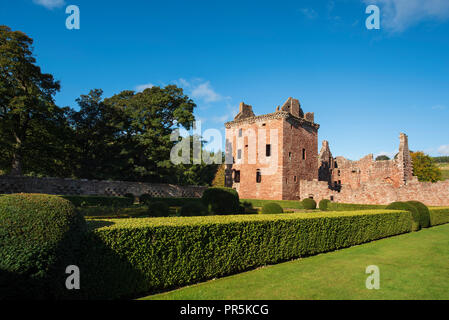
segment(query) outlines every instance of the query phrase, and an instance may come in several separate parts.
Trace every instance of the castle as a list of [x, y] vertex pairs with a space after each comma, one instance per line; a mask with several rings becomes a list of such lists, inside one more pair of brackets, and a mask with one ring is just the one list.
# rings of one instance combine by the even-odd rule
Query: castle
[[323, 141], [321, 150], [318, 154], [318, 131], [320, 126], [314, 120], [314, 113], [304, 113], [297, 99], [289, 98], [286, 102], [272, 113], [256, 116], [251, 106], [241, 102], [238, 115], [232, 121], [225, 123], [226, 133], [226, 158], [225, 185], [237, 189], [241, 199], [301, 200], [308, 197], [318, 201], [324, 199], [340, 202], [367, 204], [384, 204], [396, 201], [418, 200], [430, 205], [440, 206], [449, 205], [449, 180], [435, 183], [419, 182], [413, 174], [413, 168], [408, 143], [408, 137], [401, 132], [399, 152], [393, 160], [374, 161], [372, 153], [356, 162], [340, 157], [333, 158], [328, 141]]

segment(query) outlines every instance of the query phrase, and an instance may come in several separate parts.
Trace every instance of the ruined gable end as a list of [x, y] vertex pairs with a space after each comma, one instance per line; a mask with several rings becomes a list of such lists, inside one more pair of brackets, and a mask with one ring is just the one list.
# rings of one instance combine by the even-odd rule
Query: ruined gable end
[[252, 109], [252, 106], [248, 105], [247, 105], [243, 102], [241, 102], [239, 108], [239, 112], [234, 119], [235, 120], [241, 120], [247, 118], [254, 117], [255, 115]]
[[300, 103], [298, 99], [294, 99], [291, 97], [290, 96], [281, 108], [281, 111], [284, 111], [288, 112], [294, 116], [300, 118], [304, 118], [304, 113], [302, 109], [301, 108]]

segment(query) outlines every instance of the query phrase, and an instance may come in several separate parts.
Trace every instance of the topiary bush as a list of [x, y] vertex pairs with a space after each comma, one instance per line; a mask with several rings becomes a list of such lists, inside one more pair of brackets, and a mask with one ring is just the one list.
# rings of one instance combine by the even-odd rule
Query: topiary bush
[[0, 291], [0, 298], [15, 299], [19, 298], [40, 299], [55, 299], [64, 291], [68, 291], [65, 287], [65, 270], [68, 265], [75, 264], [79, 246], [86, 230], [86, 223], [83, 217], [75, 211], [75, 207], [68, 201], [58, 196], [38, 194], [14, 194], [0, 197]]
[[319, 203], [319, 209], [322, 211], [326, 211], [328, 210], [328, 206], [331, 201], [327, 199], [322, 199]]
[[212, 214], [218, 215], [227, 214], [237, 214], [241, 213], [240, 203], [239, 198], [237, 191], [231, 188], [217, 187], [213, 187], [205, 190], [202, 197], [202, 200], [204, 204]]
[[278, 214], [283, 213], [283, 209], [279, 204], [275, 203], [266, 203], [262, 208], [261, 213], [264, 214]]
[[420, 230], [421, 226], [420, 225], [420, 214], [415, 206], [405, 202], [394, 202], [392, 203], [386, 207], [386, 209], [401, 210], [406, 210], [410, 212], [411, 212], [413, 220], [412, 229], [412, 231], [416, 231]]
[[409, 201], [406, 203], [410, 204], [415, 207], [418, 211], [420, 216], [419, 220], [421, 228], [426, 228], [430, 227], [430, 214], [429, 209], [427, 206], [420, 202], [416, 201]]
[[131, 202], [132, 200], [132, 204], [134, 204], [135, 198], [134, 194], [130, 193], [127, 193], [123, 196], [126, 198], [130, 199]]
[[180, 214], [182, 216], [203, 216], [208, 215], [208, 211], [204, 204], [197, 202], [188, 202], [181, 207]]
[[142, 194], [139, 198], [139, 203], [142, 204], [148, 205], [152, 200], [153, 198], [150, 194], [146, 193], [147, 194]]
[[305, 210], [306, 209], [310, 209], [308, 210], [315, 209], [316, 209], [317, 204], [315, 200], [308, 198], [302, 200], [302, 204]]
[[169, 207], [165, 202], [155, 201], [156, 202], [151, 202], [148, 206], [149, 215], [153, 217], [167, 217], [169, 214]]
[[430, 209], [429, 207], [430, 217], [430, 225], [433, 226], [449, 223], [449, 207], [431, 207]]
[[69, 201], [76, 207], [100, 206], [121, 207], [128, 207], [134, 204], [134, 199], [123, 197], [101, 196], [75, 196], [65, 195], [60, 197]]

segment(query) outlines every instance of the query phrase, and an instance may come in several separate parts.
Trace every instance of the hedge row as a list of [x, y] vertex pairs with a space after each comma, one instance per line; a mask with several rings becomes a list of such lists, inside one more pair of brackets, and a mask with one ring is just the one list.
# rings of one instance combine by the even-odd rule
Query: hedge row
[[242, 202], [246, 202], [250, 203], [255, 207], [263, 207], [265, 204], [270, 203], [275, 203], [279, 204], [282, 208], [300, 209], [304, 209], [302, 204], [301, 201], [297, 200], [270, 200], [250, 199], [241, 199]]
[[194, 283], [243, 271], [256, 267], [343, 248], [362, 243], [411, 231], [411, 214], [406, 211], [376, 210], [378, 211], [297, 213], [288, 215], [263, 215], [219, 216], [176, 218], [157, 218], [123, 219], [89, 222], [91, 227], [101, 227], [88, 233], [82, 246], [87, 250], [77, 263], [80, 267], [83, 281], [81, 289], [76, 292], [68, 292], [75, 298], [106, 299], [133, 297], [161, 290]]
[[128, 197], [91, 196], [83, 196], [63, 195], [61, 197], [71, 202], [75, 207], [92, 206], [100, 206], [121, 207], [128, 207], [134, 204], [134, 200]]
[[368, 210], [377, 210], [384, 209], [388, 206], [386, 205], [378, 205], [358, 204], [338, 203], [334, 202], [330, 202], [329, 204], [328, 202], [327, 210], [332, 211], [347, 211]]
[[449, 223], [449, 207], [429, 207], [430, 217], [430, 225], [433, 226]]

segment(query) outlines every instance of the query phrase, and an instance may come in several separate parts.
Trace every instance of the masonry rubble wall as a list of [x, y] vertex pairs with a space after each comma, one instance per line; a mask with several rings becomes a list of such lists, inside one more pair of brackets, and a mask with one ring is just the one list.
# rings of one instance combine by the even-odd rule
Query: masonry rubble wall
[[23, 193], [39, 193], [61, 195], [95, 195], [118, 196], [123, 196], [129, 192], [137, 196], [148, 193], [155, 197], [201, 197], [206, 187], [198, 186], [181, 186], [169, 184], [146, 183], [136, 182], [114, 181], [80, 180], [57, 178], [46, 178], [24, 177], [0, 176], [0, 194]]
[[372, 204], [388, 204], [395, 201], [407, 201], [414, 200], [422, 202], [429, 206], [449, 206], [449, 180], [434, 183], [428, 182], [418, 182], [416, 178], [397, 188], [391, 184], [381, 180], [371, 181], [362, 184], [356, 188], [351, 187], [351, 185], [342, 185], [340, 192], [329, 189], [327, 181], [312, 181], [300, 180], [300, 199], [312, 197], [318, 202], [323, 199], [328, 199], [332, 201], [343, 203]]

